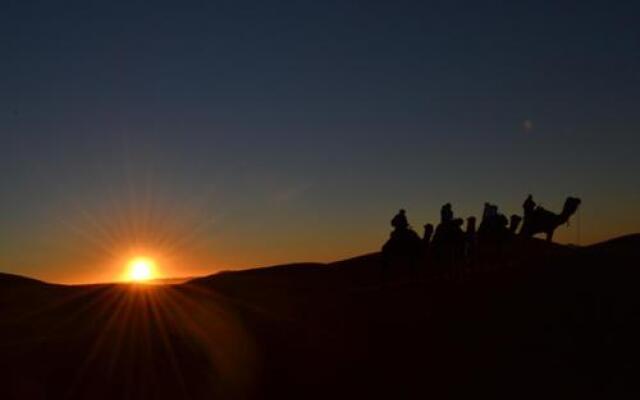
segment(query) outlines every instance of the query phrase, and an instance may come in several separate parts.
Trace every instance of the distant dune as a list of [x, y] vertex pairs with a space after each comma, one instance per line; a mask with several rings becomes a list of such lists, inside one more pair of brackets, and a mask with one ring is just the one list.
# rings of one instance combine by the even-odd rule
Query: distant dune
[[450, 398], [535, 399], [546, 398], [636, 398], [640, 393], [640, 293], [640, 235], [632, 235], [581, 248], [553, 245], [537, 240], [517, 242], [503, 261], [491, 263], [459, 280], [425, 270], [386, 275], [381, 268], [381, 256], [377, 253], [328, 264], [295, 264], [217, 274], [171, 285], [120, 285], [60, 286], [0, 273], [0, 399], [203, 399]]
[[175, 277], [171, 278], [163, 278], [151, 280], [149, 283], [160, 284], [181, 284], [189, 281], [195, 278], [193, 277]]
[[4, 273], [0, 273], [0, 285], [27, 285], [40, 284], [44, 284], [44, 282], [34, 279], [17, 275]]

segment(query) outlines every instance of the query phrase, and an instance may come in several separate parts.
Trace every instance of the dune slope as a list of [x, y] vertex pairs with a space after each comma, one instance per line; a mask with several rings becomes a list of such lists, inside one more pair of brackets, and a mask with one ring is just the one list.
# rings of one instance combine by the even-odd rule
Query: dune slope
[[508, 259], [458, 280], [419, 271], [390, 276], [382, 272], [378, 253], [330, 264], [301, 264], [218, 274], [178, 285], [138, 287], [107, 285], [64, 287], [32, 282], [27, 286], [11, 283], [16, 277], [0, 277], [0, 398], [305, 398], [464, 398], [480, 396], [491, 398], [618, 398], [638, 394], [640, 298], [637, 291], [640, 238], [639, 234], [584, 248], [570, 248], [533, 241], [518, 245]]

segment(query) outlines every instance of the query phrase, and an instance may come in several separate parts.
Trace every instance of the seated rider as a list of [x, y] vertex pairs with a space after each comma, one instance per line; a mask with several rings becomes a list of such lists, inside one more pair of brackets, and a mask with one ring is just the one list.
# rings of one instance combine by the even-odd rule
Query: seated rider
[[424, 225], [424, 229], [423, 242], [428, 243], [430, 242], [434, 232], [434, 226], [431, 224], [429, 223]]
[[453, 214], [452, 207], [450, 203], [446, 203], [448, 204], [443, 205], [441, 209], [441, 222], [444, 223], [448, 223], [453, 221]]
[[536, 206], [536, 204], [533, 200], [531, 194], [529, 194], [523, 205], [524, 212], [525, 216], [527, 216], [531, 214], [534, 210]]
[[406, 215], [406, 211], [404, 209], [400, 209], [398, 214], [395, 215], [391, 222], [391, 225], [397, 230], [403, 230], [408, 229], [409, 225]]
[[483, 219], [483, 221], [487, 222], [493, 220], [498, 214], [498, 207], [487, 202], [484, 206]]

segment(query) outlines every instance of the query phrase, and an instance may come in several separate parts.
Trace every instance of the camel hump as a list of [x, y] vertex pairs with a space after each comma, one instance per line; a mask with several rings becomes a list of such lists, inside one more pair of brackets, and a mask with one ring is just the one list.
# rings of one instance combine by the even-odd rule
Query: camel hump
[[555, 213], [551, 211], [550, 211], [545, 208], [541, 206], [537, 206], [535, 210], [535, 214], [536, 214], [539, 216], [555, 215]]

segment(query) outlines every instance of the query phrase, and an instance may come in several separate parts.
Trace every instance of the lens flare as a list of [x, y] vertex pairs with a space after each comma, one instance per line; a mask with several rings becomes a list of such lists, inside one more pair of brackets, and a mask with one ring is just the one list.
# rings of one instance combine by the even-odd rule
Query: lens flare
[[155, 264], [154, 260], [144, 257], [138, 257], [129, 261], [128, 268], [126, 276], [126, 280], [133, 282], [142, 282], [147, 281], [156, 277]]

